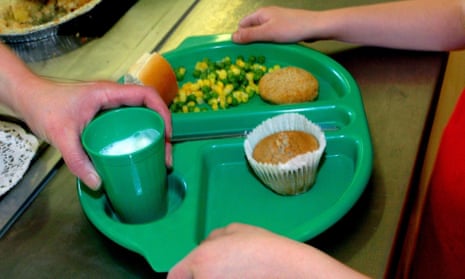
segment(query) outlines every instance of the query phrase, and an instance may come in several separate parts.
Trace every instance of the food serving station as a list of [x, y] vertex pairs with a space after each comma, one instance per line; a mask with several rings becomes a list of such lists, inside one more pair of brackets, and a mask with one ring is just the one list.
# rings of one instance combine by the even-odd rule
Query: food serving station
[[[317, 113], [304, 107], [298, 108], [308, 115], [315, 115], [319, 122], [337, 127], [338, 131], [327, 131], [331, 148], [328, 153], [334, 155], [322, 169], [323, 174], [335, 172], [342, 167], [345, 175], [352, 166], [336, 158], [347, 157], [356, 162], [363, 159], [363, 170], [356, 193], [348, 186], [346, 194], [351, 192], [351, 202], [344, 203], [345, 207], [317, 228], [310, 226], [310, 219], [319, 212], [312, 205], [302, 204], [297, 224], [277, 218], [257, 223], [283, 234], [315, 246], [348, 265], [374, 278], [382, 278], [390, 268], [391, 254], [396, 244], [396, 234], [412, 180], [418, 175], [417, 161], [425, 145], [424, 134], [429, 128], [447, 55], [435, 52], [414, 52], [353, 45], [330, 41], [283, 46], [272, 44], [260, 45], [260, 49], [272, 56], [283, 49], [308, 49], [298, 53], [305, 56], [287, 60], [285, 55], [277, 56], [280, 63], [304, 63], [305, 58], [328, 61], [322, 65], [338, 70], [317, 72], [326, 87], [342, 89], [341, 96], [335, 94], [321, 95], [325, 113]], [[47, 181], [40, 181], [40, 190], [0, 240], [0, 275], [13, 278], [44, 277], [83, 277], [144, 278], [163, 277], [173, 262], [169, 257], [178, 259], [179, 244], [187, 239], [171, 239], [173, 247], [164, 247], [148, 256], [137, 248], [137, 235], [122, 240], [121, 232], [142, 232], [143, 244], [150, 247], [150, 234], [157, 235], [157, 227], [131, 229], [114, 222], [105, 211], [105, 198], [92, 196], [76, 179], [64, 164], [56, 163], [56, 154], [52, 164], [47, 164]], [[163, 54], [174, 64], [203, 59], [203, 52], [190, 51], [192, 58], [182, 50], [197, 46], [229, 44], [228, 37], [243, 16], [264, 5], [278, 5], [280, 1], [181, 1], [161, 1], [139, 0], [129, 7], [125, 14], [104, 34], [71, 51], [55, 57], [29, 63], [29, 67], [42, 76], [64, 81], [106, 79], [118, 81], [144, 52], [157, 51]], [[246, 171], [242, 165], [219, 171], [225, 175], [213, 174], [214, 166], [192, 168], [206, 183], [198, 201], [207, 194], [215, 195], [216, 180], [230, 186], [241, 181], [229, 181], [228, 171]], [[182, 142], [174, 150], [175, 159], [180, 158], [174, 166], [188, 173], [190, 169], [184, 157], [197, 158], [192, 149], [211, 148], [213, 140]], [[231, 221], [242, 221], [240, 213], [225, 219], [218, 215], [229, 213], [220, 211], [214, 215], [207, 215], [203, 228], [197, 228], [196, 243], [208, 234], [208, 230]], [[348, 5], [342, 1], [295, 1], [287, 1], [285, 6], [314, 9], [327, 9]], [[213, 120], [199, 116], [173, 118], [175, 135], [189, 137], [189, 127], [197, 117], [202, 124]], [[174, 177], [174, 215], [187, 203], [193, 203], [185, 197], [179, 177]], [[251, 103], [256, 114], [238, 109], [239, 113], [247, 114], [250, 123], [239, 123], [236, 131], [253, 128], [263, 118], [259, 114], [261, 107]], [[238, 160], [241, 138], [224, 139], [222, 149], [228, 149], [234, 163]], [[338, 140], [338, 134], [351, 133], [364, 136], [352, 142]], [[344, 91], [344, 86], [334, 85], [340, 79], [356, 86], [354, 90]], [[28, 176], [45, 172], [33, 164]], [[346, 151], [358, 145], [369, 154]], [[234, 111], [224, 114], [226, 121], [234, 122]], [[206, 124], [207, 129], [221, 129], [221, 123]], [[357, 0], [350, 5], [375, 3], [370, 0]], [[225, 191], [235, 200], [241, 197], [234, 191]], [[290, 200], [283, 201], [277, 198], [276, 203], [289, 207]], [[250, 196], [257, 193], [250, 189], [246, 202], [254, 202]], [[332, 182], [342, 185], [345, 177], [341, 176]], [[316, 202], [302, 195], [299, 202]], [[339, 206], [338, 196], [333, 199], [334, 207]], [[243, 50], [250, 51], [255, 45], [246, 45]], [[186, 254], [193, 246], [181, 247]], [[205, 161], [222, 161], [218, 156]], [[354, 171], [358, 175], [348, 176], [349, 182], [361, 173]], [[47, 163], [49, 159], [43, 158], [37, 162]], [[342, 190], [340, 199], [347, 199]], [[315, 190], [322, 188], [317, 182]]]

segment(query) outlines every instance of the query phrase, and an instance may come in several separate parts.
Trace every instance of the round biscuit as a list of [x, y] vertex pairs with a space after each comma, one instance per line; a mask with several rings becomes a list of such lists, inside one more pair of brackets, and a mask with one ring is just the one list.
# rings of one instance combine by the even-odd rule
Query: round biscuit
[[284, 67], [265, 74], [259, 81], [259, 89], [260, 95], [265, 101], [276, 104], [282, 104], [306, 102], [315, 100], [318, 95], [318, 90], [319, 86], [318, 81], [313, 75], [304, 69], [292, 66]]

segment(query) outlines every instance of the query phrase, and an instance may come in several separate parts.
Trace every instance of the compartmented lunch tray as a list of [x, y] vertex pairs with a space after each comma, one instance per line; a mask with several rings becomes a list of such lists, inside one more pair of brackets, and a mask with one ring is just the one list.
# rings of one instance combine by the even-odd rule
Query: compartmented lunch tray
[[[238, 45], [231, 42], [228, 35], [189, 37], [177, 49], [163, 54], [174, 67], [185, 66], [188, 71], [192, 70], [196, 62], [206, 57], [214, 60], [229, 56], [265, 55], [268, 65], [293, 65], [306, 69], [316, 76], [320, 84], [319, 95], [317, 101], [288, 105], [274, 105], [264, 102], [257, 96], [246, 104], [224, 110], [182, 114], [176, 113], [172, 115], [173, 127], [173, 139], [177, 140], [173, 147], [173, 170], [168, 177], [168, 188], [169, 210], [165, 217], [159, 220], [144, 224], [133, 225], [120, 222], [113, 212], [104, 193], [94, 193], [77, 181], [78, 192], [83, 210], [93, 224], [105, 235], [123, 247], [143, 255], [156, 272], [165, 272], [194, 248], [213, 230], [233, 222], [241, 222], [259, 226], [299, 241], [306, 241], [325, 231], [347, 213], [356, 202], [364, 190], [371, 174], [373, 153], [370, 136], [359, 88], [350, 74], [339, 64], [327, 56], [304, 46], [295, 44], [284, 45], [267, 43]], [[250, 130], [266, 119], [284, 112], [298, 112], [324, 128], [327, 145], [315, 183], [308, 192], [295, 196], [280, 196], [264, 186], [249, 167], [243, 151], [244, 136], [233, 136]], [[225, 138], [193, 140], [187, 138], [230, 135]]]

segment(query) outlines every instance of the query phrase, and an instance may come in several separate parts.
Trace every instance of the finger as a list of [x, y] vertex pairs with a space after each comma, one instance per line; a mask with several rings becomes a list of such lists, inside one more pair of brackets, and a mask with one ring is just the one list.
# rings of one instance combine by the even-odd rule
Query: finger
[[278, 41], [279, 39], [275, 38], [275, 36], [274, 32], [270, 32], [269, 27], [271, 26], [260, 25], [255, 26], [246, 28], [240, 28], [234, 32], [232, 36], [232, 40], [237, 43], [247, 43], [259, 41]]
[[232, 38], [233, 42], [243, 44], [249, 43], [254, 41], [258, 41], [257, 35], [256, 37], [254, 31], [255, 30], [250, 30], [253, 28], [241, 29], [241, 28], [237, 30], [232, 34]]
[[75, 138], [71, 136], [65, 136], [71, 134], [65, 132], [58, 143], [55, 144], [58, 149], [62, 151], [63, 160], [64, 160], [70, 171], [80, 179], [81, 179], [83, 183], [93, 190], [98, 190], [101, 184], [101, 180], [99, 176], [93, 166], [91, 162], [83, 150], [80, 142], [79, 138]]
[[165, 160], [167, 168], [172, 168], [173, 164], [172, 153], [172, 144], [168, 141], [166, 141], [165, 144]]
[[[132, 91], [132, 94], [124, 94], [120, 97], [125, 99], [117, 101], [124, 102], [125, 105], [144, 105], [147, 107], [152, 109], [160, 114], [164, 120], [165, 124], [165, 131], [167, 139], [171, 139], [172, 133], [171, 114], [167, 106], [163, 100], [158, 94], [155, 90], [149, 87], [134, 85], [125, 85], [126, 89]], [[132, 97], [138, 94], [137, 98]]]
[[171, 139], [172, 133], [171, 114], [167, 106], [163, 100], [153, 88], [144, 86], [134, 85], [125, 85], [113, 84], [118, 87], [111, 89], [108, 87], [101, 87], [106, 90], [101, 103], [105, 104], [104, 109], [112, 108], [124, 105], [131, 106], [145, 106], [157, 112], [163, 118], [165, 125], [165, 134], [168, 141]]
[[259, 11], [253, 12], [253, 13], [246, 16], [239, 21], [239, 27], [241, 28], [245, 28], [262, 24], [262, 19], [260, 15], [260, 9]]
[[145, 106], [152, 109], [160, 114], [167, 124], [167, 134], [171, 137], [171, 117], [169, 109], [157, 92], [153, 88], [145, 86], [135, 85], [123, 85], [115, 83], [101, 82], [99, 84], [102, 94], [98, 96], [102, 99], [98, 102], [93, 102], [96, 103], [103, 104], [102, 109], [107, 109], [117, 107], [124, 105], [129, 106]]
[[[74, 173], [83, 183], [91, 189], [95, 191], [99, 190], [101, 186], [101, 180], [99, 176], [95, 170], [92, 164], [88, 159], [86, 160], [84, 159], [80, 167], [75, 168], [69, 167], [70, 171]], [[65, 163], [69, 166], [70, 163], [65, 161]]]
[[171, 114], [163, 100], [160, 98], [150, 98], [150, 97], [145, 101], [145, 105], [149, 108], [153, 109], [154, 110], [160, 114], [164, 120], [165, 124], [165, 133], [167, 141], [171, 141], [170, 140], [172, 136], [172, 131]]

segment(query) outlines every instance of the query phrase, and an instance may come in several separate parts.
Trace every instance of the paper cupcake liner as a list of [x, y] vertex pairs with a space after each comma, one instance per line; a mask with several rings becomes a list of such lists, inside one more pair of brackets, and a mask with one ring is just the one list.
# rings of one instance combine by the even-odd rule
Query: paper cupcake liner
[[[271, 118], [263, 122], [248, 134], [244, 144], [244, 148], [247, 160], [257, 176], [263, 183], [277, 193], [285, 195], [294, 195], [308, 191], [314, 183], [320, 160], [326, 146], [326, 140], [324, 134], [319, 126], [313, 123], [304, 116], [297, 113], [286, 113]], [[255, 147], [264, 137], [278, 132], [296, 130], [305, 132], [313, 135], [318, 140], [319, 146], [317, 150], [296, 156], [296, 157], [284, 163], [274, 164], [257, 162], [252, 155]]]

